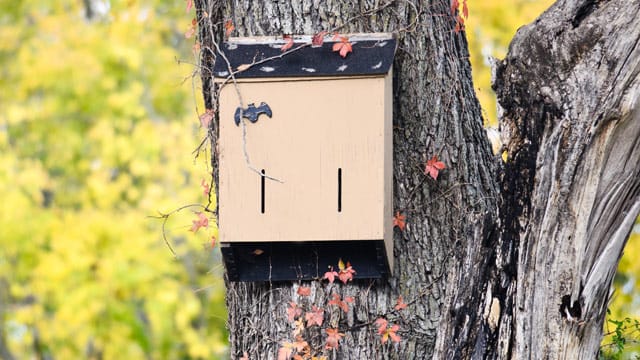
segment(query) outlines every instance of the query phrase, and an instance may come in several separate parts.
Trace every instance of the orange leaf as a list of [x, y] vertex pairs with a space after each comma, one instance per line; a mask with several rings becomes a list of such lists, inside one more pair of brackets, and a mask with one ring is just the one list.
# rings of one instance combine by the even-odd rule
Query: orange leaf
[[339, 340], [340, 342], [341, 338], [345, 336], [343, 333], [339, 333], [337, 329], [329, 328], [325, 330], [327, 334], [326, 345], [326, 349], [337, 349], [339, 345]]
[[406, 216], [401, 214], [399, 211], [396, 211], [396, 213], [394, 216], [393, 222], [393, 226], [395, 227], [397, 226], [402, 232], [405, 228], [406, 224], [405, 222]]
[[376, 326], [378, 326], [378, 330], [377, 331], [380, 335], [384, 334], [387, 328], [388, 322], [386, 319], [382, 318], [378, 318], [375, 322]]
[[312, 45], [315, 46], [322, 46], [324, 41], [324, 37], [326, 36], [328, 32], [323, 30], [316, 34], [312, 37]]
[[467, 4], [467, 0], [463, 0], [463, 4], [462, 9], [463, 15], [465, 19], [468, 19], [469, 13], [469, 12]]
[[336, 305], [346, 313], [350, 312], [349, 311], [349, 307], [347, 303], [345, 302], [349, 302], [351, 303], [353, 302], [353, 298], [349, 297], [345, 298], [345, 301], [342, 301], [340, 295], [334, 293], [333, 295], [333, 299], [328, 302], [328, 305]]
[[204, 180], [206, 179], [201, 179], [201, 184], [200, 184], [203, 190], [203, 194], [204, 196], [208, 196], [210, 192], [210, 188], [209, 184]]
[[225, 36], [228, 38], [235, 28], [234, 24], [233, 23], [230, 19], [226, 21], [224, 25], [225, 31]]
[[456, 25], [454, 31], [456, 33], [458, 33], [465, 30], [464, 19], [459, 15], [457, 15], [456, 20]]
[[211, 247], [212, 249], [215, 248], [215, 247], [217, 240], [216, 236], [214, 234], [211, 238]]
[[402, 340], [398, 334], [397, 336], [397, 332], [400, 328], [399, 325], [392, 325], [388, 328], [388, 323], [384, 318], [380, 318], [376, 321], [376, 325], [378, 325], [378, 334], [381, 335], [381, 341], [383, 344], [387, 342], [390, 337], [394, 343], [398, 343]]
[[456, 10], [459, 8], [459, 1], [457, 0], [451, 0], [451, 5], [450, 10], [451, 8], [451, 14], [454, 15], [455, 15]]
[[349, 281], [353, 280], [353, 275], [357, 272], [351, 268], [353, 267], [347, 262], [347, 266], [345, 268], [343, 265], [343, 269], [341, 269], [338, 275], [339, 279], [345, 284]]
[[328, 271], [324, 274], [323, 279], [328, 279], [329, 282], [332, 283], [334, 282], [336, 276], [338, 276], [338, 273], [334, 271], [333, 270], [332, 266], [329, 271]]
[[315, 325], [321, 326], [323, 322], [324, 314], [324, 310], [323, 308], [319, 308], [314, 305], [313, 307], [312, 305], [312, 311], [306, 313], [305, 315], [305, 319], [307, 322], [307, 327], [309, 327]]
[[402, 296], [400, 295], [397, 300], [397, 305], [393, 308], [398, 311], [405, 309], [408, 305], [405, 303], [404, 302]]
[[289, 322], [293, 322], [295, 317], [299, 317], [302, 313], [302, 309], [294, 302], [289, 302], [290, 306], [287, 309], [287, 318]]
[[297, 290], [297, 294], [301, 296], [310, 296], [311, 292], [311, 291], [310, 287], [306, 287], [300, 286]]
[[190, 230], [191, 231], [195, 233], [201, 228], [204, 227], [208, 227], [208, 219], [205, 214], [204, 214], [200, 212], [196, 213], [198, 215], [198, 219], [192, 221], [192, 226]]
[[446, 168], [445, 164], [442, 162], [438, 161], [438, 157], [435, 154], [432, 158], [427, 161], [425, 168], [424, 173], [429, 175], [430, 176], [436, 181], [440, 170], [442, 170]]
[[289, 35], [284, 35], [284, 39], [286, 40], [285, 44], [279, 49], [283, 52], [289, 50], [294, 44], [293, 38]]
[[287, 347], [286, 345], [291, 343], [285, 343], [283, 347], [282, 347], [278, 350], [277, 359], [278, 360], [289, 360], [291, 357], [293, 353], [293, 347]]
[[210, 125], [214, 115], [214, 113], [213, 109], [207, 109], [203, 114], [199, 116], [199, 119], [203, 128], [208, 129]]
[[[345, 58], [349, 52], [352, 52], [352, 46], [350, 42], [348, 37], [341, 36], [343, 37], [340, 37], [340, 42], [335, 42], [332, 48], [334, 52], [338, 51], [341, 57]], [[336, 36], [334, 36], [335, 40]]]
[[387, 335], [390, 337], [393, 342], [398, 343], [402, 340], [401, 339], [396, 333], [399, 329], [400, 328], [399, 325], [392, 325], [387, 331]]

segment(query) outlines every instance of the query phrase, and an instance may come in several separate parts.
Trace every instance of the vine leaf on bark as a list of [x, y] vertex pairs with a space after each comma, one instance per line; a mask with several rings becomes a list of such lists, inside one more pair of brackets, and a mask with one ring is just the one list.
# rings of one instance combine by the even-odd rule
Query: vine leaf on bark
[[300, 286], [297, 290], [297, 294], [301, 296], [310, 296], [311, 292], [311, 288], [309, 287]]
[[233, 23], [230, 19], [226, 21], [224, 25], [225, 31], [225, 36], [228, 38], [235, 28], [234, 24]]
[[346, 335], [344, 334], [339, 332], [338, 329], [330, 328], [329, 328], [325, 330], [327, 334], [326, 344], [326, 348], [329, 349], [336, 349], [339, 347], [339, 343], [340, 339]]
[[396, 214], [394, 215], [393, 224], [394, 227], [398, 227], [401, 231], [404, 231], [406, 225], [405, 220], [406, 220], [406, 216], [401, 214], [400, 211], [396, 211]]
[[354, 299], [353, 298], [348, 296], [344, 298], [344, 302], [341, 298], [339, 294], [334, 293], [333, 296], [332, 300], [328, 301], [328, 305], [336, 305], [346, 313], [350, 312], [349, 311], [349, 305], [346, 303], [353, 303]]
[[404, 309], [409, 305], [405, 303], [404, 304], [403, 297], [400, 295], [397, 300], [397, 303], [395, 307], [393, 308], [397, 311], [399, 311]]
[[439, 161], [437, 155], [434, 155], [432, 158], [427, 161], [425, 168], [424, 173], [429, 175], [430, 176], [436, 181], [439, 174], [439, 171], [444, 169], [447, 167], [446, 166], [443, 162]]

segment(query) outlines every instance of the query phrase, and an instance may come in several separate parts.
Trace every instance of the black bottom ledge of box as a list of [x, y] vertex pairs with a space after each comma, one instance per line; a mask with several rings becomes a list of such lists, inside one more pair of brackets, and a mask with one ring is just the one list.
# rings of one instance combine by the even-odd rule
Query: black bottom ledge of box
[[344, 263], [349, 262], [356, 272], [354, 279], [367, 278], [382, 278], [387, 276], [389, 272], [385, 248], [383, 240], [345, 240], [339, 241], [270, 242], [241, 242], [221, 243], [221, 250], [229, 281], [269, 281], [310, 280], [322, 278], [331, 266], [338, 273], [338, 263], [341, 258]]

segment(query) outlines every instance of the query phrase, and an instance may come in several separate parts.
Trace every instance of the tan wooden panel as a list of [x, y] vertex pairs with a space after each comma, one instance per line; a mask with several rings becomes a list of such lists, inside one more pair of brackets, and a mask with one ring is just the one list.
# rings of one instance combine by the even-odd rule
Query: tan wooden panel
[[393, 223], [392, 219], [394, 210], [393, 205], [393, 101], [392, 94], [393, 90], [392, 71], [385, 77], [385, 100], [384, 143], [385, 152], [384, 157], [384, 190], [385, 194], [384, 215], [384, 239], [387, 257], [389, 264], [390, 273], [393, 274], [394, 259], [393, 246]]
[[[272, 108], [273, 118], [262, 115], [257, 123], [246, 122], [246, 148], [252, 164], [256, 169], [265, 169], [267, 175], [281, 179], [282, 183], [266, 180], [265, 193], [265, 213], [260, 212], [260, 176], [249, 169], [243, 156], [242, 126], [236, 126], [233, 120], [234, 113], [239, 104], [235, 88], [231, 84], [222, 89], [220, 113], [220, 237], [222, 242], [239, 241], [285, 241], [380, 239], [390, 236], [390, 209], [389, 199], [391, 186], [390, 182], [385, 186], [385, 175], [390, 176], [390, 155], [385, 156], [385, 145], [390, 150], [391, 109], [390, 76], [370, 78], [279, 82], [238, 83], [244, 104], [266, 102]], [[338, 213], [338, 168], [342, 168], [342, 211]]]

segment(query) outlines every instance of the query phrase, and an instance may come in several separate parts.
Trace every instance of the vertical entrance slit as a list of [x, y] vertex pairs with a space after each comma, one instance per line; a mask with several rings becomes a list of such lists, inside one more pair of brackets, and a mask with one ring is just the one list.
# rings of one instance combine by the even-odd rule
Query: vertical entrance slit
[[263, 168], [261, 171], [262, 176], [261, 177], [261, 213], [265, 213], [265, 171]]
[[341, 212], [342, 208], [342, 169], [340, 168], [338, 168], [338, 212]]

